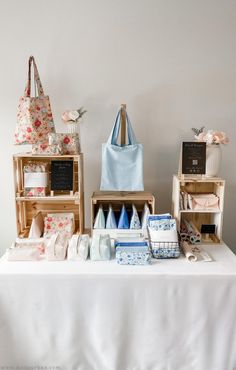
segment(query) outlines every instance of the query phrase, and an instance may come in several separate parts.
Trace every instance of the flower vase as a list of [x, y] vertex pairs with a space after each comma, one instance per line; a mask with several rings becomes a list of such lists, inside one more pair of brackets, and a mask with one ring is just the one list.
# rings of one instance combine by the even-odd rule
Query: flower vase
[[79, 123], [77, 122], [68, 122], [67, 125], [67, 133], [71, 134], [78, 133], [79, 133]]
[[214, 144], [210, 145], [207, 145], [206, 148], [206, 177], [217, 177], [219, 173], [221, 163], [222, 155], [221, 146], [218, 144]]

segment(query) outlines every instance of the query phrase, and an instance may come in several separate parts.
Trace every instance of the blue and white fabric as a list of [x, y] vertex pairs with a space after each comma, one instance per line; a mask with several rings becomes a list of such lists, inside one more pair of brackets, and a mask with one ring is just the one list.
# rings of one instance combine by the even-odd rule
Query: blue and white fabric
[[94, 225], [94, 229], [104, 229], [105, 227], [105, 217], [103, 209], [103, 207], [104, 206], [100, 205], [97, 213], [95, 218]]
[[116, 241], [115, 245], [116, 249], [116, 259], [119, 264], [132, 265], [143, 265], [150, 264], [151, 260], [151, 252], [147, 242], [142, 238], [133, 238], [129, 237], [131, 238], [120, 238]]
[[176, 222], [174, 218], [173, 220], [170, 214], [162, 214], [160, 215], [152, 215], [148, 216], [148, 225], [151, 229], [156, 230], [176, 230]]
[[121, 211], [118, 224], [118, 229], [129, 229], [129, 220], [127, 212], [125, 205], [123, 205]]
[[145, 202], [144, 207], [141, 218], [141, 227], [142, 229], [146, 229], [148, 224], [148, 218], [150, 214], [150, 210], [148, 204], [146, 203]]
[[165, 214], [163, 215], [150, 215], [148, 219], [148, 232], [152, 254], [154, 258], [175, 258], [179, 257], [180, 253], [179, 243], [177, 230], [176, 225], [176, 220], [171, 218], [171, 214]]
[[130, 229], [140, 229], [141, 227], [141, 225], [138, 213], [136, 208], [134, 204], [132, 204], [132, 214], [130, 222]]
[[116, 229], [117, 227], [117, 223], [113, 209], [111, 205], [109, 205], [108, 216], [107, 214], [106, 225], [106, 229]]

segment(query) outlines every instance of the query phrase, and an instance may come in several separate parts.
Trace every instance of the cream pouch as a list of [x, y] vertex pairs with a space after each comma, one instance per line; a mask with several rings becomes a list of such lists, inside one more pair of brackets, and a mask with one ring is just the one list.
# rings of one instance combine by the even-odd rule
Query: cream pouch
[[216, 195], [212, 194], [200, 194], [198, 195], [191, 195], [192, 205], [192, 209], [195, 210], [199, 210], [204, 209], [202, 210], [209, 209], [219, 209], [219, 199]]
[[62, 239], [60, 235], [60, 233], [56, 233], [52, 235], [47, 244], [46, 251], [46, 256], [48, 261], [61, 261], [65, 259], [67, 250], [68, 242], [68, 240], [66, 239]]
[[86, 234], [81, 235], [77, 234], [75, 236], [74, 234], [69, 242], [69, 243], [67, 255], [68, 260], [75, 260], [79, 261], [86, 260], [88, 256], [89, 250], [89, 236]]
[[40, 259], [40, 252], [38, 248], [36, 247], [23, 247], [19, 248], [17, 247], [13, 247], [6, 250], [6, 257], [8, 261], [36, 261]]
[[14, 247], [19, 248], [38, 248], [40, 254], [44, 254], [45, 250], [44, 238], [16, 238], [14, 245]]
[[90, 259], [95, 261], [110, 260], [111, 258], [111, 243], [110, 236], [107, 234], [103, 235], [94, 235], [92, 241], [90, 251]]

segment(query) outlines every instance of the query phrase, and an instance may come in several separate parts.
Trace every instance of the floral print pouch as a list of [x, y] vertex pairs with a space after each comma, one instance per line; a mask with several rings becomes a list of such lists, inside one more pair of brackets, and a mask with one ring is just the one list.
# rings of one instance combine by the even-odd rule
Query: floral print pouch
[[79, 134], [77, 133], [71, 133], [73, 134], [67, 133], [51, 133], [48, 135], [48, 139], [49, 145], [59, 145], [61, 149], [61, 154], [67, 154], [72, 155], [79, 154], [80, 152], [80, 147]]
[[59, 240], [67, 239], [68, 240], [72, 237], [75, 228], [74, 223], [74, 215], [72, 214], [68, 214], [58, 213], [56, 214], [48, 214], [46, 218], [45, 216], [44, 223], [44, 236], [47, 240], [48, 239], [53, 235], [57, 233], [59, 233]]
[[58, 144], [50, 145], [46, 143], [41, 143], [43, 144], [33, 144], [32, 147], [32, 154], [41, 155], [58, 155], [62, 154], [62, 149], [60, 145]]
[[[55, 131], [51, 108], [49, 98], [48, 96], [45, 96], [39, 76], [36, 64], [33, 56], [29, 57], [28, 75], [28, 79], [24, 94], [20, 99], [18, 108], [17, 119], [17, 123], [14, 140], [14, 144], [33, 144], [45, 142], [47, 138], [47, 134]], [[34, 78], [37, 89], [38, 96], [32, 97], [31, 94], [31, 68], [32, 62], [34, 67]]]

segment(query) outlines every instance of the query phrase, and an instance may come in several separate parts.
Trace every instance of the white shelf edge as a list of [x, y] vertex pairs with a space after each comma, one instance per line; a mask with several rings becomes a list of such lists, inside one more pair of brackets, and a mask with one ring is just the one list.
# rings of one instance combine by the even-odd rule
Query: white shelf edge
[[179, 210], [180, 213], [222, 213], [222, 211], [218, 210], [192, 210], [188, 209], [190, 210]]

